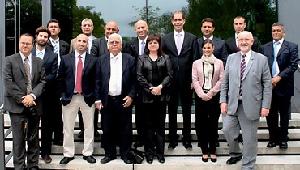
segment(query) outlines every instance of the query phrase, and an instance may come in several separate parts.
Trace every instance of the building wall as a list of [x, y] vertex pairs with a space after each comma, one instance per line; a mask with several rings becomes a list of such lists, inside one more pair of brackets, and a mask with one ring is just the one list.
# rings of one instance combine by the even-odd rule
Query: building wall
[[[298, 0], [278, 0], [278, 10], [279, 22], [283, 23], [285, 25], [286, 31], [286, 35], [285, 39], [289, 41], [291, 41], [295, 43], [300, 44], [300, 30], [299, 32], [300, 24], [299, 19], [300, 13], [299, 9], [300, 5], [300, 1]], [[295, 73], [295, 86], [294, 91], [295, 89], [295, 94], [293, 98], [292, 99], [291, 111], [294, 112], [300, 113], [300, 72], [297, 70]], [[298, 55], [300, 54], [298, 50]]]

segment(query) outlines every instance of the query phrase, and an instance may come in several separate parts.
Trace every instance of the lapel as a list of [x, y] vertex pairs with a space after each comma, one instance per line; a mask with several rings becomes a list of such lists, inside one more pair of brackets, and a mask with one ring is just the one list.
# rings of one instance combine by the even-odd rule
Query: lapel
[[139, 55], [139, 41], [137, 37], [134, 42], [133, 47], [134, 50], [138, 57]]
[[176, 51], [176, 55], [178, 55], [178, 51], [176, 45], [174, 37], [174, 32], [171, 32], [169, 40], [170, 40], [170, 44], [173, 49], [173, 50], [170, 51]]
[[[244, 80], [251, 67], [253, 63], [254, 58], [254, 54], [251, 50], [251, 54], [250, 59], [246, 67], [245, 73], [244, 74], [242, 80]], [[241, 59], [241, 54], [240, 57]]]
[[282, 44], [280, 49], [279, 50], [277, 54], [276, 59], [278, 59], [278, 58], [285, 49], [289, 47], [287, 47], [287, 42], [284, 40]]
[[109, 79], [110, 77], [110, 54], [108, 54], [104, 56], [103, 63], [101, 63], [101, 66], [104, 66], [104, 68], [103, 72], [105, 76], [105, 77]]
[[87, 70], [87, 66], [88, 66], [90, 61], [90, 57], [88, 53], [87, 52], [85, 58], [84, 63], [83, 74], [84, 76]]
[[74, 82], [76, 78], [74, 77], [76, 77], [75, 72], [76, 65], [75, 67], [76, 64], [75, 59], [75, 52], [72, 52], [70, 56], [70, 64], [72, 68], [73, 73], [71, 73], [75, 76], [73, 76], [74, 78]]
[[22, 73], [23, 73], [24, 77], [26, 76], [25, 71], [24, 64], [22, 60], [22, 58], [20, 54], [18, 54], [18, 56], [16, 58], [16, 62], [17, 62]]
[[[127, 67], [127, 58], [123, 57], [124, 55], [123, 53], [121, 57], [122, 57], [122, 74], [123, 74]], [[123, 78], [123, 75], [122, 76]]]
[[33, 56], [32, 54], [32, 62], [31, 65], [32, 63], [31, 77], [32, 75], [31, 80], [34, 80], [35, 76], [35, 75], [37, 72], [37, 60], [36, 56]]
[[186, 31], [184, 34], [182, 45], [182, 46], [180, 54], [182, 54], [185, 48], [188, 44], [187, 40], [188, 42], [188, 36]]

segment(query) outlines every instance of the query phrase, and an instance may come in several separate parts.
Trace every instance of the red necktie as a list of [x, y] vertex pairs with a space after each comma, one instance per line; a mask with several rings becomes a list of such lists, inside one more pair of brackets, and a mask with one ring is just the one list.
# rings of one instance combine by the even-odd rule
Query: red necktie
[[79, 54], [78, 58], [79, 58], [77, 65], [76, 81], [75, 90], [75, 91], [79, 93], [82, 93], [82, 86], [80, 85], [82, 85], [81, 81], [82, 83], [82, 79], [83, 65], [82, 58]]

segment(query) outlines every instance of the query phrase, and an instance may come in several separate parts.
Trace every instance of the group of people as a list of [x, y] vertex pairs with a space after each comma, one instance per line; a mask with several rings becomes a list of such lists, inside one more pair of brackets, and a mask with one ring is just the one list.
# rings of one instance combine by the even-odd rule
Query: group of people
[[[218, 144], [218, 119], [222, 113], [224, 134], [229, 146], [229, 158], [226, 164], [234, 164], [242, 159], [242, 169], [254, 169], [257, 152], [257, 128], [260, 117], [267, 117], [269, 140], [267, 147], [287, 148], [291, 96], [293, 96], [293, 73], [297, 69], [298, 57], [298, 46], [284, 39], [285, 34], [284, 25], [277, 23], [272, 24], [272, 41], [261, 47], [259, 40], [246, 30], [246, 19], [241, 16], [234, 18], [233, 24], [235, 35], [225, 41], [214, 36], [215, 22], [210, 18], [203, 19], [201, 23], [202, 38], [184, 31], [185, 17], [183, 11], [174, 11], [171, 21], [175, 30], [163, 36], [157, 35], [149, 35], [147, 22], [139, 19], [135, 24], [136, 37], [125, 44], [120, 36], [118, 24], [114, 21], [107, 22], [105, 26], [105, 35], [99, 39], [92, 35], [93, 23], [91, 19], [83, 19], [81, 25], [82, 33], [71, 41], [71, 46], [59, 38], [60, 28], [58, 20], [52, 18], [45, 27], [37, 27], [35, 38], [26, 32], [19, 37], [19, 53], [6, 57], [4, 74], [5, 90], [4, 107], [10, 114], [13, 136], [13, 160], [15, 169], [25, 169], [25, 154], [27, 158], [27, 168], [38, 169], [39, 153], [46, 164], [52, 162], [51, 151], [52, 144], [63, 145], [63, 158], [60, 162], [63, 166], [73, 160], [75, 155], [74, 130], [76, 116], [80, 115], [80, 137], [84, 138], [82, 156], [89, 163], [97, 162], [93, 156], [94, 138], [99, 136], [98, 119], [100, 110], [102, 135], [101, 144], [106, 154], [100, 161], [104, 165], [117, 157], [116, 147], [119, 146], [121, 159], [127, 164], [134, 163], [130, 154], [132, 142], [132, 108], [135, 107], [135, 120], [137, 132], [135, 147], [144, 146], [146, 162], [151, 164], [156, 157], [160, 163], [164, 163], [166, 109], [168, 106], [169, 124], [169, 150], [178, 147], [177, 111], [180, 104], [183, 118], [182, 143], [187, 150], [192, 149], [191, 140], [191, 110], [193, 95], [195, 93], [195, 127], [203, 162], [217, 162], [216, 148]], [[39, 147], [38, 129], [41, 118], [41, 146]], [[239, 146], [240, 129], [242, 129], [243, 151]], [[28, 149], [25, 151], [25, 139], [28, 143]], [[280, 127], [277, 123], [280, 114]]]

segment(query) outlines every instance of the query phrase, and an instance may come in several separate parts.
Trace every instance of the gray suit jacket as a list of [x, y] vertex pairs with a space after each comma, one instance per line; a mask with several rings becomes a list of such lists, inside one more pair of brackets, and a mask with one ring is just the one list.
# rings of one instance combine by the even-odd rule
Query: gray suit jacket
[[[19, 53], [6, 57], [6, 61], [4, 73], [5, 96], [4, 97], [4, 109], [9, 112], [16, 113], [22, 113], [24, 109], [24, 105], [22, 103], [22, 96], [25, 96], [27, 92], [27, 83], [25, 75], [25, 70], [23, 62], [21, 57]], [[32, 56], [32, 92], [36, 97], [37, 108], [38, 114], [42, 114], [41, 105], [41, 99], [40, 97], [43, 91], [45, 83], [45, 73], [42, 59], [38, 58], [39, 57]]]
[[[271, 75], [269, 70], [267, 57], [253, 51], [251, 53], [251, 57], [246, 67], [244, 75], [242, 79], [242, 94], [243, 92], [242, 100], [244, 111], [248, 119], [253, 120], [257, 120], [260, 116], [260, 112], [261, 108], [270, 108], [272, 93]], [[240, 74], [241, 56], [241, 52], [231, 54], [228, 58], [225, 69], [224, 78], [221, 87], [220, 103], [228, 103], [228, 109], [227, 114], [232, 115], [236, 113], [238, 107], [238, 103], [240, 82]]]

